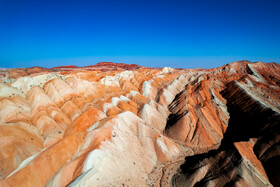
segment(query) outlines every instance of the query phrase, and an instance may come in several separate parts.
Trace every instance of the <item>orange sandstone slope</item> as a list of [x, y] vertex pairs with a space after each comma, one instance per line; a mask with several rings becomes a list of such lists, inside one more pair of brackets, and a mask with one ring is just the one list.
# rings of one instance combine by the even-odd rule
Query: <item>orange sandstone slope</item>
[[0, 186], [117, 186], [276, 186], [280, 186], [280, 151], [279, 147], [280, 137], [280, 64], [242, 61], [228, 64], [222, 67], [208, 70], [200, 69], [175, 69], [171, 68], [155, 69], [132, 65], [107, 63], [86, 67], [66, 66], [48, 69], [38, 67], [1, 70], [0, 97]]

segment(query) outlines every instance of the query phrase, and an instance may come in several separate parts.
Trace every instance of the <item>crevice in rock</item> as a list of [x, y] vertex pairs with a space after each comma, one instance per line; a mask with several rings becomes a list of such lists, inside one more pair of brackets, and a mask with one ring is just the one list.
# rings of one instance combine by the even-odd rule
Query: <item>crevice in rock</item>
[[166, 125], [165, 130], [167, 130], [175, 124], [176, 124], [177, 120], [178, 121], [188, 113], [188, 111], [184, 110], [186, 111], [175, 113], [177, 114], [173, 114], [171, 113], [168, 117]]
[[[280, 121], [280, 115], [271, 109], [265, 106], [250, 96], [233, 81], [225, 86], [227, 88], [220, 93], [227, 101], [227, 106], [230, 117], [226, 132], [220, 146], [217, 150], [211, 150], [206, 153], [186, 157], [185, 162], [180, 168], [179, 172], [173, 176], [171, 183], [174, 186], [181, 186], [186, 183], [190, 186], [206, 186], [211, 183], [220, 186], [232, 186], [239, 182], [246, 182], [243, 175], [245, 175], [240, 168], [246, 168], [241, 155], [234, 144], [235, 142], [248, 141], [252, 138], [256, 138], [256, 143], [254, 146], [254, 151], [257, 157], [262, 163], [270, 181], [275, 187], [280, 185], [277, 175], [280, 173], [280, 162], [279, 153], [276, 151], [279, 146], [279, 142], [274, 142], [276, 139], [279, 141], [279, 135], [280, 131], [279, 127]], [[259, 184], [263, 182], [256, 176], [251, 176], [254, 177], [254, 181], [251, 181]], [[266, 152], [262, 151], [270, 145]], [[273, 149], [273, 151], [269, 151], [269, 149]]]
[[169, 129], [174, 125], [175, 125], [177, 121], [178, 121], [185, 116], [188, 112], [185, 108], [181, 108], [179, 109], [177, 108], [180, 103], [181, 102], [185, 100], [185, 90], [182, 91], [176, 95], [174, 99], [171, 104], [169, 104], [168, 108], [171, 112], [167, 119], [166, 128], [165, 126], [165, 131]]
[[260, 155], [260, 151], [261, 152], [268, 147], [279, 147], [280, 127], [280, 115], [276, 112], [269, 108], [252, 98], [233, 82], [228, 85], [226, 89], [221, 93], [226, 100], [227, 98], [227, 104], [228, 110], [230, 114], [229, 126], [226, 133], [223, 141], [234, 142], [243, 141], [247, 141], [251, 138], [257, 138], [257, 142], [254, 146], [254, 151], [259, 160], [261, 161], [271, 183], [275, 186], [280, 186], [280, 180], [278, 176], [280, 172], [280, 151], [277, 152], [276, 148], [275, 151], [270, 151], [266, 150], [265, 154]]

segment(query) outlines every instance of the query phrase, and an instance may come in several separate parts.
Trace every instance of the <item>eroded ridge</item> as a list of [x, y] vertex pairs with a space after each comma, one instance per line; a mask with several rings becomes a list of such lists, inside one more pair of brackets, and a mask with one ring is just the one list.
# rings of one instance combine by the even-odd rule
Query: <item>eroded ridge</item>
[[81, 68], [74, 66], [66, 66], [49, 69], [39, 68], [1, 70], [0, 97], [0, 186], [146, 186], [193, 186], [256, 185], [260, 186], [279, 185], [279, 164], [280, 64], [251, 63], [247, 61], [229, 63], [222, 67], [208, 70], [200, 69], [175, 69], [171, 68], [155, 69], [132, 65], [107, 63]]

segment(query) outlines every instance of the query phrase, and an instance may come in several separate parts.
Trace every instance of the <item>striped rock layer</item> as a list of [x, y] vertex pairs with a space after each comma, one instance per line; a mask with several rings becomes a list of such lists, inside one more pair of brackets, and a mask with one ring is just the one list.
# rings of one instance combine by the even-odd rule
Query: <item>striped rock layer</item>
[[[279, 186], [280, 160], [280, 65], [275, 63], [253, 63], [245, 61], [228, 64], [219, 68], [211, 69], [175, 69], [171, 68], [155, 69], [139, 67], [127, 71], [125, 65], [121, 63], [121, 69], [106, 71], [94, 71], [87, 68], [63, 67], [52, 69], [38, 68], [1, 70], [0, 95], [0, 186], [99, 186], [269, 186]], [[103, 62], [102, 69], [107, 66]]]

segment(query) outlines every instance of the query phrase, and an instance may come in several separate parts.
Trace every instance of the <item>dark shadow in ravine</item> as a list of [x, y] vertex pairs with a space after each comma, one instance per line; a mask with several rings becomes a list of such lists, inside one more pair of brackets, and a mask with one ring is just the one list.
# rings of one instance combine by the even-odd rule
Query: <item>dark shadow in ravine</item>
[[[257, 138], [257, 141], [254, 147], [254, 151], [262, 163], [266, 171], [270, 181], [275, 187], [280, 185], [278, 177], [280, 170], [280, 166], [279, 151], [279, 143], [274, 141], [279, 135], [280, 118], [279, 114], [264, 105], [250, 96], [234, 82], [230, 82], [227, 86], [225, 90], [221, 92], [222, 96], [227, 100], [227, 106], [230, 117], [226, 132], [220, 146], [217, 150], [211, 150], [206, 153], [188, 157], [185, 158], [185, 163], [180, 168], [180, 172], [172, 177], [172, 186], [181, 186], [190, 182], [201, 174], [202, 168], [207, 170], [205, 175], [194, 184], [194, 186], [205, 186], [214, 179], [219, 181], [219, 186], [232, 186], [237, 182], [242, 179], [242, 175], [241, 170], [236, 169], [242, 164], [242, 158], [233, 143], [243, 141], [249, 141], [250, 138]], [[265, 152], [262, 150], [269, 146], [271, 146]]]

